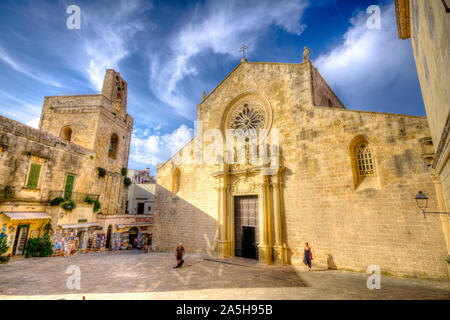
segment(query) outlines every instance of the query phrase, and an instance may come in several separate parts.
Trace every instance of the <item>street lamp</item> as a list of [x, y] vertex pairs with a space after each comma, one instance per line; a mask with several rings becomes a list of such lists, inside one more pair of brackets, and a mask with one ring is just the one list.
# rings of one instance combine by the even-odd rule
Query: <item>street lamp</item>
[[418, 206], [422, 211], [424, 216], [424, 220], [426, 218], [426, 214], [445, 214], [449, 215], [449, 213], [447, 212], [426, 212], [425, 210], [427, 209], [428, 203], [428, 197], [421, 191], [419, 191], [415, 198]]

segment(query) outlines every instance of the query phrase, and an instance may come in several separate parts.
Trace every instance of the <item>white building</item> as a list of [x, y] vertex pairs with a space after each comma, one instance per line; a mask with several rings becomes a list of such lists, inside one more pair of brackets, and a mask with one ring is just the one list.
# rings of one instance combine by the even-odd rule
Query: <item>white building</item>
[[126, 208], [126, 213], [131, 214], [144, 215], [153, 214], [154, 209], [155, 193], [155, 189], [156, 185], [155, 182], [154, 177], [150, 175], [149, 169], [143, 171], [133, 170], [129, 170], [127, 176], [132, 180], [132, 184], [128, 187], [128, 198]]

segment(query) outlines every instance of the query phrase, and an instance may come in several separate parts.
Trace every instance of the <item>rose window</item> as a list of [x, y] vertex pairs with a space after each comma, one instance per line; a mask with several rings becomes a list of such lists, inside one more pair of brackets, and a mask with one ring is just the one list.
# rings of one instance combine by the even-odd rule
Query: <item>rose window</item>
[[260, 108], [256, 108], [247, 104], [245, 104], [235, 109], [231, 117], [230, 126], [233, 129], [239, 130], [240, 129], [245, 131], [253, 129], [259, 129], [264, 126], [265, 118], [263, 113]]

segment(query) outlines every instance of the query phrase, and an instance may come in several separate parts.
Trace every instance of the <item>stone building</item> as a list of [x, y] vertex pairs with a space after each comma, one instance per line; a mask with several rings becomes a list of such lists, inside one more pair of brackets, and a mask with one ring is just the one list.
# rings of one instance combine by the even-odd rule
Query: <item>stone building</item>
[[131, 214], [146, 215], [150, 215], [154, 213], [154, 202], [155, 198], [156, 182], [150, 182], [148, 183], [134, 183], [129, 186], [128, 191], [128, 195], [126, 213]]
[[131, 179], [132, 183], [138, 183], [143, 184], [150, 183], [154, 183], [156, 182], [154, 176], [150, 176], [150, 168], [145, 169], [147, 170], [138, 170], [132, 169], [128, 170], [127, 176]]
[[127, 191], [121, 169], [127, 167], [133, 119], [127, 114], [127, 84], [115, 70], [107, 70], [101, 94], [85, 95], [69, 95], [45, 97], [39, 129], [32, 128], [4, 117], [0, 118], [0, 219], [11, 246], [10, 252], [14, 254], [22, 254], [24, 245], [28, 237], [38, 237], [42, 232], [42, 227], [50, 220], [55, 234], [70, 231], [81, 238], [80, 231], [85, 236], [95, 230], [103, 232], [108, 224], [109, 219], [101, 218], [124, 213]]
[[[443, 1], [395, 0], [399, 39], [411, 39], [417, 70], [434, 147], [433, 168], [441, 180], [438, 184], [439, 212], [448, 212], [450, 208], [450, 165], [449, 161], [450, 153], [450, 33], [450, 3]], [[450, 229], [447, 216], [441, 216], [447, 241], [448, 255], [448, 260], [450, 263]]]
[[[305, 62], [297, 64], [248, 62], [245, 58], [197, 107], [197, 119], [201, 124], [195, 138], [164, 164], [158, 165], [153, 238], [154, 250], [172, 251], [180, 240], [189, 251], [215, 253], [223, 257], [240, 256], [257, 259], [264, 263], [302, 265], [304, 243], [309, 242], [314, 253], [314, 263], [319, 266], [365, 271], [369, 265], [378, 265], [386, 273], [411, 276], [444, 278], [448, 276], [447, 251], [442, 222], [439, 216], [423, 217], [414, 199], [419, 189], [428, 194], [430, 207], [438, 207], [438, 200], [429, 155], [433, 149], [426, 117], [347, 110], [309, 60], [305, 50]], [[248, 161], [250, 150], [255, 146], [246, 140], [244, 151], [230, 152], [233, 148], [217, 147], [212, 141], [225, 140], [227, 132], [259, 130], [257, 152], [268, 155], [261, 162]], [[236, 154], [244, 154], [245, 161], [236, 163]]]

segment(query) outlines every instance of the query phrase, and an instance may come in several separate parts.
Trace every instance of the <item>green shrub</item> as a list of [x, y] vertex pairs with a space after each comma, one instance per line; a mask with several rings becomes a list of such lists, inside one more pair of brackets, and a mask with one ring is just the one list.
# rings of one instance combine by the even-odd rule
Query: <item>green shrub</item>
[[47, 234], [45, 234], [41, 239], [41, 247], [40, 256], [43, 257], [47, 257], [52, 255], [53, 253], [53, 245], [51, 241], [50, 236]]
[[126, 168], [122, 168], [121, 171], [122, 176], [126, 176], [128, 172], [128, 169]]
[[129, 177], [125, 177], [124, 180], [124, 184], [127, 188], [128, 187], [130, 186], [132, 182], [130, 178]]
[[52, 227], [51, 226], [51, 222], [49, 222], [44, 226], [43, 230], [44, 228], [45, 233], [43, 234], [48, 235], [49, 235], [50, 232]]
[[60, 204], [65, 201], [65, 199], [61, 197], [56, 197], [58, 198], [55, 198], [50, 201], [50, 205], [52, 206], [56, 206]]
[[39, 238], [32, 238], [27, 241], [27, 243], [25, 255], [26, 258], [35, 257], [47, 257], [52, 255], [53, 253], [53, 244], [51, 243], [50, 236], [46, 233], [43, 237]]
[[97, 167], [98, 173], [99, 178], [101, 178], [105, 176], [106, 174], [106, 170], [104, 169], [105, 168]]
[[27, 258], [34, 257], [38, 257], [39, 255], [41, 244], [40, 238], [32, 238], [28, 239], [26, 247], [25, 256]]
[[96, 201], [92, 199], [88, 196], [86, 196], [85, 201], [87, 204], [92, 204]]
[[6, 236], [2, 236], [4, 237], [0, 237], [0, 264], [3, 264], [8, 262], [9, 260], [9, 256], [3, 256], [4, 252], [5, 254], [9, 248], [9, 247], [7, 244]]
[[95, 200], [94, 203], [93, 212], [95, 213], [99, 211], [101, 207], [101, 205], [99, 201], [97, 200]]
[[28, 239], [25, 254], [26, 258], [35, 257], [50, 257], [53, 253], [53, 245], [50, 238], [51, 223], [49, 221], [43, 228], [45, 232], [43, 236], [39, 238], [34, 238]]

